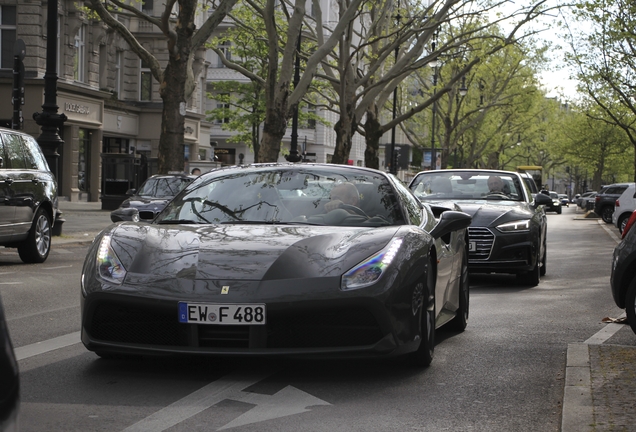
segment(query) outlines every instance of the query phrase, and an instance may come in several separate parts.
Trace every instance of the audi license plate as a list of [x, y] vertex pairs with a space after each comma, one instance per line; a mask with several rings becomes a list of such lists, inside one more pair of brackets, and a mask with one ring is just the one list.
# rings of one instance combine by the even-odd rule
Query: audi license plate
[[184, 323], [189, 323], [219, 325], [264, 325], [266, 322], [266, 309], [264, 304], [199, 304], [195, 303], [179, 302], [178, 306], [179, 314], [179, 322]]

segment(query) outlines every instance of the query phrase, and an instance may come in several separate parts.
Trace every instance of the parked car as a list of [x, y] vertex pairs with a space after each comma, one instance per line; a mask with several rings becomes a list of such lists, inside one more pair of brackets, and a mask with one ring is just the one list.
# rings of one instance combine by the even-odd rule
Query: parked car
[[529, 173], [525, 172], [521, 172], [520, 175], [521, 176], [530, 192], [534, 195], [534, 194], [539, 193], [539, 189], [534, 179]]
[[[461, 210], [473, 216], [473, 220], [469, 229], [469, 270], [474, 273], [505, 273], [516, 274], [520, 282], [535, 287], [547, 268], [547, 252], [546, 243], [547, 219], [543, 207], [553, 203], [549, 196], [539, 193], [533, 197], [525, 186], [523, 178], [515, 172], [488, 170], [457, 170], [425, 171], [418, 173], [411, 182], [409, 186], [420, 200], [426, 203], [438, 204], [450, 201], [457, 204]], [[507, 185], [505, 193], [491, 193], [488, 182], [491, 177], [498, 177]]]
[[560, 199], [562, 207], [563, 206], [569, 207], [570, 200], [566, 194], [558, 194], [558, 198]]
[[616, 199], [619, 198], [629, 185], [628, 183], [622, 183], [620, 184], [614, 184], [603, 187], [595, 197], [594, 212], [601, 217], [604, 222], [608, 223], [612, 223], [612, 216], [614, 212]]
[[19, 370], [7, 326], [1, 299], [0, 300], [0, 400], [0, 431], [18, 431], [17, 421], [20, 399], [19, 392], [20, 394]]
[[577, 205], [584, 210], [593, 210], [593, 204], [592, 204], [592, 208], [588, 208], [588, 203], [591, 199], [592, 203], [593, 203], [597, 192], [587, 192], [583, 194], [582, 194], [578, 201]]
[[612, 215], [612, 223], [618, 228], [621, 233], [624, 231], [625, 226], [633, 211], [636, 210], [636, 183], [630, 183], [623, 193], [615, 200], [615, 209]]
[[[81, 278], [82, 343], [101, 357], [126, 354], [153, 354], [386, 356], [408, 354], [417, 365], [428, 366], [433, 356], [435, 329], [446, 323], [459, 332], [466, 327], [469, 305], [467, 228], [472, 218], [453, 205], [432, 207], [421, 203], [395, 176], [376, 170], [335, 164], [259, 164], [248, 166], [222, 168], [203, 174], [179, 193], [151, 223], [124, 222], [110, 226], [96, 237], [87, 254]], [[304, 189], [318, 185], [331, 193], [328, 198], [305, 193]]]
[[51, 248], [52, 230], [58, 211], [57, 183], [36, 141], [32, 136], [9, 129], [0, 128], [0, 202], [4, 203], [0, 207], [0, 246], [17, 248], [21, 260], [26, 263], [43, 263], [47, 258]]
[[558, 214], [562, 214], [562, 205], [561, 200], [556, 192], [552, 191], [545, 190], [541, 190], [540, 194], [541, 193], [547, 196], [551, 199], [551, 203], [545, 206], [545, 210], [555, 212]]
[[158, 174], [150, 177], [140, 186], [139, 190], [131, 189], [125, 193], [130, 197], [121, 203], [119, 208], [111, 212], [110, 217], [113, 222], [126, 221], [151, 221], [166, 205], [175, 196], [188, 184], [194, 180], [197, 176], [182, 174]]
[[636, 230], [635, 228], [626, 229], [626, 233], [621, 242], [614, 250], [613, 256], [610, 282], [612, 295], [617, 307], [626, 309], [627, 318], [631, 328], [636, 334]]

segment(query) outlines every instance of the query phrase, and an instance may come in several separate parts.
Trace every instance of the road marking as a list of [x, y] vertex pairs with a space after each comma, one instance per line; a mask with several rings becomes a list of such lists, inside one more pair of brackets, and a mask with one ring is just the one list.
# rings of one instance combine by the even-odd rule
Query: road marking
[[24, 283], [21, 282], [0, 282], [0, 285], [20, 285]]
[[69, 268], [73, 268], [73, 265], [67, 265], [69, 266], [65, 266], [49, 267], [44, 268], [47, 270], [53, 270]]
[[[606, 341], [615, 334], [621, 329], [625, 327], [625, 324], [609, 323], [603, 328], [584, 342], [584, 344], [596, 345], [604, 343]], [[622, 313], [618, 318], [622, 318], [626, 316], [626, 313]]]
[[185, 397], [160, 410], [125, 429], [123, 432], [163, 431], [186, 420], [216, 404], [233, 396], [239, 396], [242, 390], [254, 384], [271, 375], [274, 371], [266, 371], [259, 374], [255, 373], [236, 371], [207, 385]]
[[81, 340], [80, 332], [77, 332], [65, 335], [29, 345], [21, 347], [15, 348], [15, 356], [18, 361], [48, 352], [61, 348], [73, 345], [80, 342]]
[[287, 386], [280, 391], [273, 395], [269, 395], [242, 391], [246, 388], [266, 378], [277, 371], [270, 370], [258, 373], [242, 371], [236, 371], [209, 384], [123, 430], [123, 432], [157, 432], [166, 430], [194, 416], [224, 400], [233, 400], [255, 405], [253, 408], [217, 430], [222, 430], [310, 411], [307, 407], [321, 405], [331, 405], [329, 403], [291, 386]]

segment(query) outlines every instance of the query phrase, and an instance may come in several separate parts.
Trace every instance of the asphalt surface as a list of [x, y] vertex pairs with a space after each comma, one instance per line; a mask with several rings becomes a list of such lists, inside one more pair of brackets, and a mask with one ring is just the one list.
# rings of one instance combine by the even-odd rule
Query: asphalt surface
[[[610, 323], [601, 331], [584, 342], [568, 345], [561, 428], [562, 432], [603, 431], [636, 431], [636, 344], [629, 345], [625, 338], [613, 338], [611, 337], [627, 324]], [[53, 248], [59, 245], [90, 242], [104, 228], [110, 225], [110, 211], [101, 209], [101, 202], [78, 202], [60, 201], [60, 208], [64, 222], [61, 235], [53, 238]], [[617, 230], [610, 226], [605, 226], [607, 233], [618, 241]], [[584, 217], [582, 211], [579, 217]]]

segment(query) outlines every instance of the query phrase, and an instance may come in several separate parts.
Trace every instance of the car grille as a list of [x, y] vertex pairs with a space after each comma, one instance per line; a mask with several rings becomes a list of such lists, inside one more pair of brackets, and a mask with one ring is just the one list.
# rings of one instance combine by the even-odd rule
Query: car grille
[[98, 305], [93, 315], [89, 331], [93, 338], [101, 341], [164, 346], [193, 346], [215, 348], [236, 348], [240, 349], [257, 348], [321, 348], [372, 345], [384, 337], [375, 318], [367, 309], [352, 308], [325, 310], [311, 312], [303, 311], [288, 313], [268, 313], [268, 323], [264, 326], [220, 325], [203, 325], [178, 323], [177, 318], [176, 305], [174, 311], [160, 312], [143, 308], [109, 302]]
[[488, 228], [480, 227], [468, 227], [469, 241], [475, 242], [474, 250], [470, 251], [469, 255], [469, 259], [476, 260], [488, 260], [494, 241], [494, 235]]

